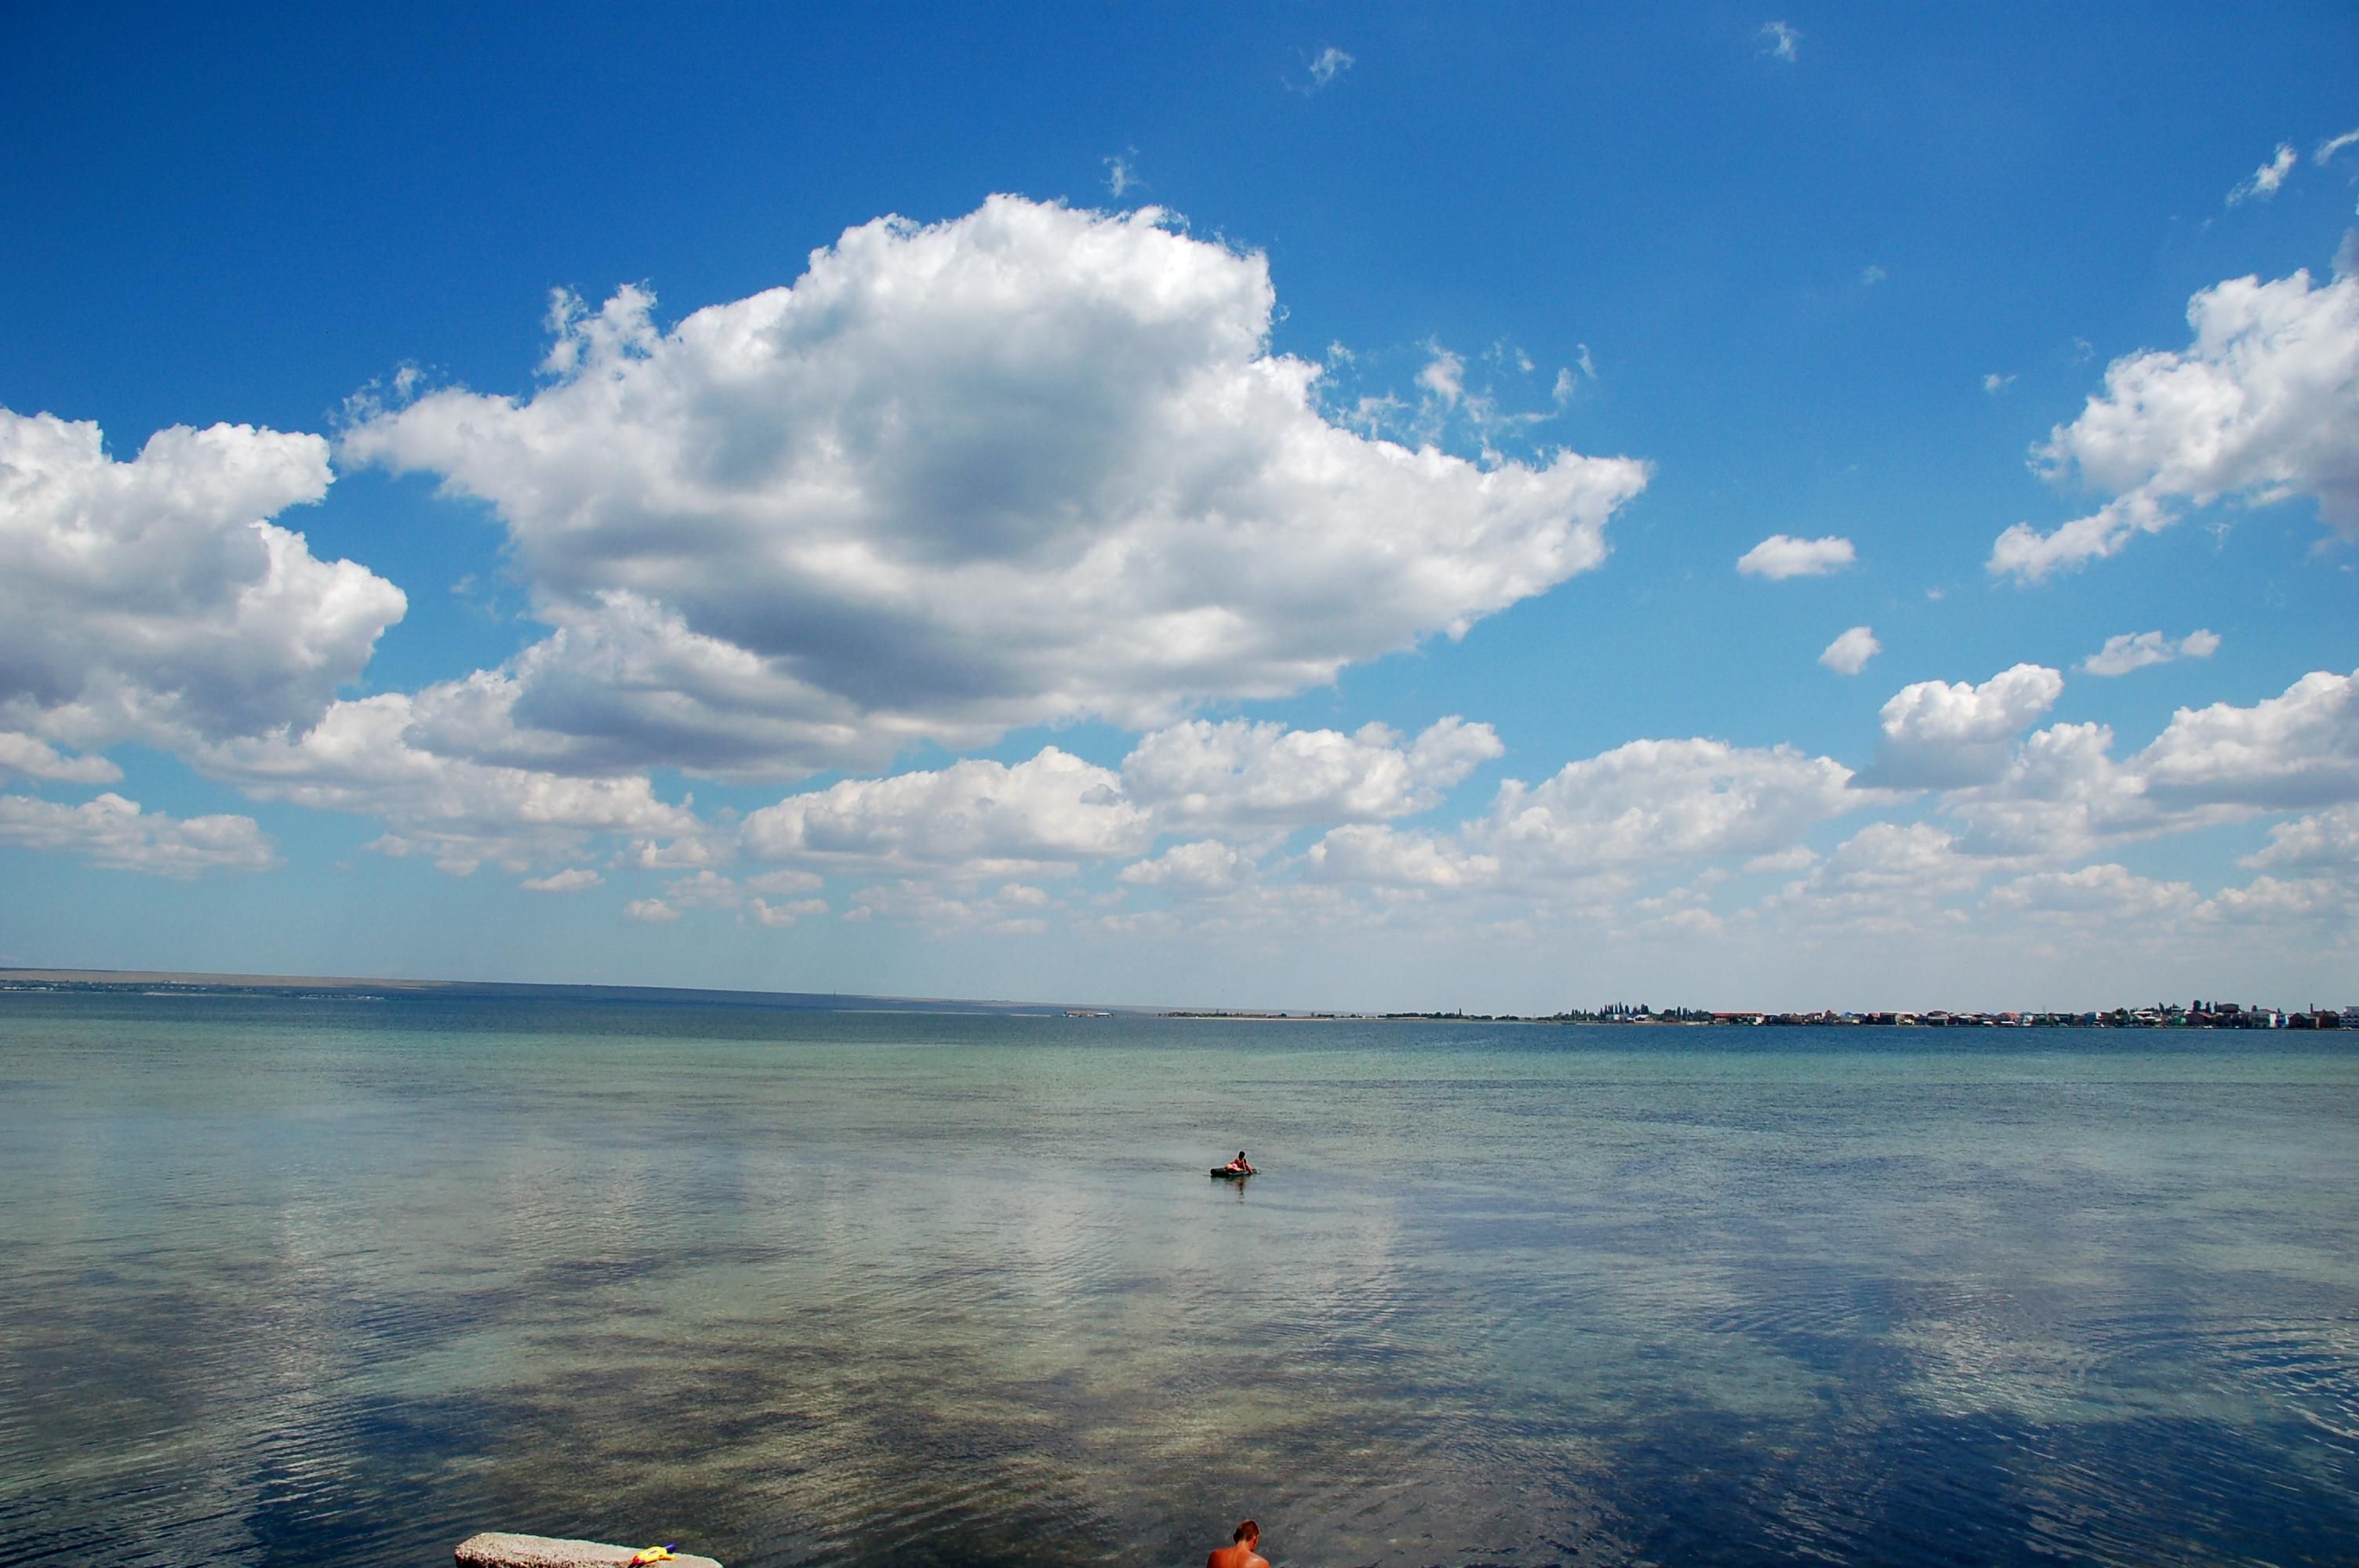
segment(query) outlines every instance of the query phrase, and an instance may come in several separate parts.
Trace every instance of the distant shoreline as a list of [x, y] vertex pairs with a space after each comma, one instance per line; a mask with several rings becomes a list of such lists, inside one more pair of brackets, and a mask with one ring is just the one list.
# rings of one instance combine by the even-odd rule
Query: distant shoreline
[[2229, 1002], [2092, 1010], [1973, 1011], [1930, 1010], [1782, 1011], [1767, 1010], [1648, 1009], [1622, 1006], [1538, 1015], [1399, 1011], [1179, 1008], [1119, 1004], [631, 986], [60, 968], [0, 968], [0, 995], [69, 992], [143, 995], [385, 1000], [393, 996], [559, 1000], [607, 1004], [694, 1005], [781, 1011], [1049, 1016], [1080, 1020], [1137, 1017], [1232, 1022], [1433, 1022], [1676, 1028], [1739, 1026], [2039, 1028], [2043, 1027], [2359, 1030], [2359, 1007], [2288, 1009]]
[[[876, 996], [868, 993], [760, 991], [695, 988], [420, 979], [380, 977], [329, 977], [163, 971], [0, 968], [0, 995], [69, 992], [184, 996], [326, 997], [349, 1000], [394, 996], [565, 1000], [588, 1002], [728, 1006], [783, 1011], [1006, 1013], [1067, 1008], [1070, 1004], [966, 999]], [[1125, 1008], [1123, 1012], [1151, 1012], [1157, 1010]]]

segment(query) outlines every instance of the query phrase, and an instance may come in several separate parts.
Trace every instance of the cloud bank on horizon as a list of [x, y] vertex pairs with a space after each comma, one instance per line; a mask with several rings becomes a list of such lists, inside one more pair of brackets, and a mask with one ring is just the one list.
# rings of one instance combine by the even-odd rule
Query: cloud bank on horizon
[[[169, 425], [117, 459], [97, 421], [36, 404], [0, 415], [0, 849], [51, 864], [220, 885], [299, 875], [314, 817], [366, 825], [347, 875], [385, 878], [412, 860], [576, 932], [734, 931], [751, 943], [887, 942], [918, 956], [908, 989], [952, 990], [921, 956], [1014, 966], [1003, 992], [1048, 990], [1064, 972], [1025, 944], [1158, 958], [1109, 1000], [1201, 982], [1241, 950], [1453, 954], [1537, 992], [1570, 954], [1652, 954], [1734, 973], [1849, 975], [1881, 952], [1972, 948], [1993, 971], [2102, 950], [2127, 975], [2246, 944], [2329, 971], [2359, 946], [2359, 649], [2343, 622], [2339, 657], [2272, 663], [2224, 584], [2171, 598], [2139, 570], [2139, 541], [2198, 522], [2224, 553], [2267, 523], [2289, 532], [2309, 579], [2347, 585], [2359, 533], [2359, 279], [2350, 265], [2209, 280], [2188, 298], [2183, 347], [2120, 345], [2102, 369], [1980, 375], [1973, 418], [2004, 419], [2076, 380], [2081, 411], [2015, 448], [2074, 517], [1960, 528], [1697, 497], [1674, 451], [1591, 437], [1580, 411], [1636, 395], [1609, 356], [1462, 342], [1396, 321], [1391, 348], [1293, 350], [1270, 252], [1196, 232], [1161, 206], [1107, 211], [1004, 193], [935, 222], [884, 216], [846, 228], [790, 279], [666, 319], [649, 286], [550, 296], [543, 359], [493, 391], [414, 368], [360, 390], [319, 430]], [[316, 542], [344, 486], [409, 481], [414, 505], [475, 519], [515, 632], [507, 650], [419, 676], [404, 623], [447, 582], [348, 528]], [[1676, 573], [1721, 579], [1717, 664], [1644, 641], [1636, 615], [1584, 638], [1587, 605], [1671, 590]], [[1995, 605], [2034, 597], [2132, 627], [2034, 654], [1956, 631], [1963, 583]], [[1664, 683], [1731, 697], [1568, 746], [1532, 719]], [[2354, 139], [2321, 130], [2310, 169], [2286, 141], [2228, 195], [2237, 219], [2279, 211]], [[1386, 66], [1324, 43], [1292, 85], [1303, 113], [1341, 113]], [[1756, 63], [1796, 81], [1821, 66], [1820, 42], [1777, 20], [1756, 35]], [[2161, 841], [2207, 847], [2214, 875], [2146, 857]], [[1910, 287], [1898, 260], [1875, 273], [1879, 302]], [[757, 984], [760, 966], [695, 977]]]

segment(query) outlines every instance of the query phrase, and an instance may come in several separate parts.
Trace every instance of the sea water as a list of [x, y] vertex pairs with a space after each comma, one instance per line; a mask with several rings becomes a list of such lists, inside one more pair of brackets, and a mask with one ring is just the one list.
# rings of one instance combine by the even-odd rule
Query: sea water
[[[0, 1563], [431, 1564], [483, 1528], [681, 1545], [736, 1564], [1193, 1563], [1250, 1514], [1280, 1564], [2349, 1563], [2359, 1534], [2359, 1036], [2047, 1031], [1712, 1030], [919, 1015], [566, 1001], [0, 995]], [[1241, 1186], [1205, 1173], [1244, 1146], [1265, 1173]]]

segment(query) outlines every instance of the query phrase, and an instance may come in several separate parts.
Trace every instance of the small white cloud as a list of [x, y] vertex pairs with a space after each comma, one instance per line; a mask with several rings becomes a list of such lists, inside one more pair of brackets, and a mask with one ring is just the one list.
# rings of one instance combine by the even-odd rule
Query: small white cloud
[[1290, 730], [1276, 722], [1195, 720], [1148, 734], [1122, 763], [1125, 791], [1168, 828], [1283, 831], [1301, 827], [1386, 820], [1432, 808], [1479, 764], [1505, 754], [1492, 726], [1451, 717], [1437, 721], [1410, 743], [1384, 725], [1372, 723], [1354, 732]]
[[2345, 805], [2270, 827], [2270, 844], [2256, 854], [2243, 859], [2247, 867], [2329, 871], [2359, 880], [2359, 806]]
[[1987, 908], [2011, 915], [2049, 919], [2080, 926], [2093, 919], [2131, 926], [2151, 925], [2191, 911], [2201, 900], [2186, 882], [2161, 882], [2136, 875], [2119, 864], [2096, 864], [2068, 872], [2051, 871], [2026, 875], [1993, 890], [1984, 900]]
[[1767, 537], [1739, 558], [1736, 568], [1742, 573], [1778, 580], [1803, 576], [1822, 576], [1854, 563], [1855, 548], [1849, 539], [1840, 536], [1826, 536], [1813, 540], [1798, 538], [1779, 534]]
[[744, 902], [745, 893], [734, 881], [706, 869], [675, 881], [667, 886], [664, 903], [678, 908], [735, 908]]
[[1324, 88], [1355, 63], [1354, 57], [1337, 47], [1329, 44], [1310, 62], [1308, 68], [1311, 92]]
[[758, 897], [751, 901], [747, 912], [756, 923], [766, 928], [781, 928], [792, 925], [801, 919], [825, 914], [831, 906], [822, 899], [804, 899], [774, 905]]
[[1554, 399], [1560, 406], [1569, 401], [1577, 390], [1580, 378], [1593, 382], [1599, 379], [1589, 345], [1579, 343], [1573, 366], [1559, 369], [1552, 392]]
[[1873, 287], [1886, 280], [1889, 276], [1888, 272], [1879, 265], [1871, 264], [1863, 269], [1859, 281], [1863, 287]]
[[1119, 873], [1121, 881], [1134, 885], [1161, 887], [1173, 893], [1188, 896], [1205, 896], [1230, 892], [1253, 872], [1252, 857], [1221, 841], [1209, 839], [1178, 845], [1156, 858], [1128, 865]]
[[1905, 687], [1884, 705], [1875, 765], [1861, 777], [1864, 784], [1893, 788], [1952, 787], [1995, 779], [2006, 766], [2011, 740], [2055, 704], [2065, 686], [2060, 671], [2027, 663], [2016, 665], [1979, 685], [1925, 680]]
[[1465, 365], [1462, 357], [1445, 349], [1437, 342], [1429, 345], [1430, 358], [1416, 377], [1417, 384], [1447, 406], [1455, 406], [1464, 396], [1463, 376]]
[[823, 791], [795, 795], [749, 815], [742, 828], [743, 844], [755, 858], [854, 871], [933, 869], [986, 875], [1024, 871], [1044, 875], [1068, 873], [1078, 861], [1134, 854], [1147, 848], [1154, 836], [1147, 813], [1124, 796], [1121, 775], [1048, 746], [1033, 758], [1011, 766], [985, 759], [963, 759], [938, 772], [918, 771], [874, 780], [844, 780]]
[[1878, 822], [1868, 825], [1763, 905], [1794, 920], [1832, 929], [1880, 934], [1919, 933], [1946, 922], [1941, 909], [1945, 902], [1973, 888], [1983, 875], [1984, 865], [1960, 852], [1955, 838], [1931, 825]]
[[2270, 160], [2258, 168], [2252, 176], [2231, 190], [2226, 197], [2226, 205], [2234, 207], [2251, 200], [2266, 200], [2274, 196], [2297, 164], [2298, 157], [2290, 142], [2279, 144]]
[[2078, 667], [2084, 673], [2100, 676], [2118, 676], [2146, 666], [2171, 661], [2176, 655], [2175, 644], [2157, 630], [2134, 634], [2125, 633], [2109, 637], [2099, 653], [2083, 659]]
[[978, 931], [989, 935], [1035, 935], [1046, 930], [1047, 922], [1033, 913], [1049, 907], [1044, 890], [1012, 882], [993, 892], [957, 897], [926, 882], [908, 879], [860, 890], [853, 895], [853, 906], [842, 916], [847, 922], [864, 923], [880, 918], [921, 926], [936, 932]]
[[1364, 431], [1372, 438], [1387, 427], [1396, 423], [1406, 410], [1406, 405], [1398, 398], [1389, 394], [1363, 395], [1357, 399], [1352, 412], [1343, 421], [1348, 427]]
[[14, 732], [0, 731], [0, 776], [14, 774], [56, 783], [103, 784], [120, 781], [121, 770], [105, 757], [93, 754], [70, 757], [34, 737]]
[[2144, 667], [2184, 658], [2208, 658], [2218, 647], [2222, 639], [2208, 630], [2199, 629], [2175, 643], [2158, 631], [2111, 636], [2099, 653], [2083, 660], [2079, 667], [2083, 673], [2102, 676], [2118, 676]]
[[1763, 44], [1762, 53], [1776, 59], [1790, 62], [1798, 59], [1800, 31], [1783, 20], [1774, 20], [1764, 25], [1758, 35]]
[[1421, 833], [1402, 834], [1382, 824], [1336, 827], [1310, 848], [1305, 858], [1305, 874], [1314, 881], [1388, 887], [1452, 891], [1479, 887], [1497, 881], [1501, 862], [1492, 855], [1468, 852], [1457, 844]]
[[575, 867], [543, 877], [527, 879], [522, 881], [521, 886], [527, 891], [553, 893], [569, 893], [581, 892], [600, 885], [603, 879], [597, 871], [586, 868]]
[[1982, 379], [1982, 386], [1985, 393], [1995, 395], [2017, 379], [2015, 374], [2001, 374], [1995, 372], [1985, 373]]
[[1797, 844], [1784, 850], [1753, 857], [1744, 863], [1743, 870], [1750, 874], [1792, 874], [1809, 870], [1818, 860], [1817, 853], [1806, 845]]
[[1572, 764], [1535, 786], [1512, 779], [1501, 784], [1488, 817], [1469, 828], [1470, 839], [1518, 878], [1589, 876], [1615, 868], [1663, 864], [1709, 856], [1775, 854], [1799, 841], [1810, 824], [1857, 809], [1868, 800], [1841, 763], [1787, 747], [1741, 748], [1706, 738], [1669, 741], [1640, 740]]
[[1107, 171], [1105, 182], [1111, 194], [1119, 200], [1127, 191], [1143, 184], [1131, 160], [1136, 155], [1134, 149], [1129, 153], [1106, 157], [1103, 162]]
[[2354, 896], [2346, 879], [2313, 878], [2287, 881], [2265, 875], [2245, 889], [2223, 888], [2198, 913], [2228, 919], [2247, 929], [2297, 924], [2338, 936], [2348, 931], [2359, 914], [2359, 897]]
[[16, 795], [0, 796], [0, 844], [49, 851], [79, 854], [103, 867], [187, 880], [207, 871], [258, 871], [277, 864], [272, 843], [252, 818], [236, 816], [210, 816], [183, 819], [143, 812], [138, 804], [109, 791], [77, 807]]
[[2359, 145], [2359, 129], [2355, 129], [2321, 142], [2313, 152], [2313, 163], [2322, 166], [2327, 163], [2340, 152], [2354, 145]]
[[1533, 373], [1538, 367], [1527, 351], [1519, 345], [1503, 339], [1495, 341], [1482, 355], [1482, 359], [1503, 372], [1511, 371], [1526, 374]]
[[652, 839], [641, 839], [625, 851], [622, 861], [641, 870], [657, 871], [695, 870], [718, 864], [727, 858], [727, 851], [706, 839], [694, 837], [684, 837], [664, 843]]
[[1854, 676], [1862, 672], [1870, 659], [1882, 651], [1881, 645], [1869, 626], [1860, 625], [1848, 629], [1832, 641], [1821, 654], [1818, 662], [1830, 670], [1847, 676]]
[[2059, 571], [2076, 569], [2093, 560], [2117, 555], [2137, 534], [2159, 532], [2176, 523], [2178, 516], [2143, 491], [2120, 496], [2088, 515], [2072, 520], [2044, 535], [2025, 521], [2013, 524], [1997, 538], [1984, 568], [1995, 576], [2012, 576], [2025, 583], [2038, 582]]
[[643, 898], [632, 901], [625, 906], [624, 912], [626, 916], [636, 921], [651, 924], [659, 924], [676, 921], [680, 918], [680, 913], [659, 898]]

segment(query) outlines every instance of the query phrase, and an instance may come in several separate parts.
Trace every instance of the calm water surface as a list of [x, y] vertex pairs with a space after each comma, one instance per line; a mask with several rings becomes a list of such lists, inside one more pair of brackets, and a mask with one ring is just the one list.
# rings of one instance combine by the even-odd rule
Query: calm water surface
[[[733, 1564], [1196, 1563], [1248, 1513], [1280, 1564], [2351, 1563], [2359, 1530], [2359, 1038], [2063, 1032], [1655, 1031], [836, 1014], [524, 1001], [325, 1001], [0, 996], [0, 1563], [430, 1564], [481, 1528], [682, 1543]], [[1203, 1173], [1242, 1143], [1267, 1173], [1241, 1189]]]

